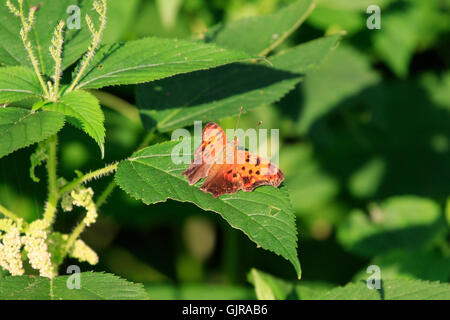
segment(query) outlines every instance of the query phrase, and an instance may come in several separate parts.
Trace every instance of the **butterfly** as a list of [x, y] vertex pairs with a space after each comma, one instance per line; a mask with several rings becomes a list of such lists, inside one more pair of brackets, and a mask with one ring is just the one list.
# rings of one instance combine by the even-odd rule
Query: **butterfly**
[[191, 186], [196, 183], [201, 179], [207, 177], [199, 189], [205, 192], [210, 193], [216, 198], [224, 194], [232, 194], [242, 190], [248, 192], [253, 191], [256, 187], [264, 185], [271, 185], [277, 188], [284, 179], [284, 174], [279, 168], [269, 161], [238, 147], [238, 139], [228, 142], [224, 131], [217, 123], [209, 122], [205, 127], [202, 133], [202, 143], [196, 150], [194, 154], [194, 159], [188, 168], [180, 175], [186, 175]]

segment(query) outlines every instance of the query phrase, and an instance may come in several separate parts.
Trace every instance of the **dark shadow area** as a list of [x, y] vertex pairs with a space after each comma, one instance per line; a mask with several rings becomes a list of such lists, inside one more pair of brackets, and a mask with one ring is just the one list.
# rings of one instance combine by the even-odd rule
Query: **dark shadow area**
[[385, 162], [385, 170], [376, 192], [371, 196], [375, 199], [401, 194], [414, 194], [422, 196], [442, 198], [446, 197], [450, 188], [450, 153], [447, 147], [437, 145], [436, 140], [448, 141], [450, 137], [450, 115], [444, 106], [436, 105], [422, 86], [413, 81], [394, 81], [367, 88], [358, 94], [343, 101], [331, 109], [331, 111], [314, 122], [310, 129], [310, 135], [314, 143], [316, 156], [327, 171], [340, 180], [343, 191], [347, 188], [352, 175], [365, 164], [376, 156]]
[[142, 118], [145, 124], [152, 124], [151, 113], [145, 111], [161, 111], [176, 108], [197, 106], [201, 105], [214, 103], [253, 91], [268, 90], [269, 87], [287, 80], [296, 79], [303, 75], [279, 70], [259, 64], [248, 64], [236, 63], [212, 69], [184, 74], [145, 84], [137, 87], [136, 91], [137, 103], [138, 107], [143, 111]]

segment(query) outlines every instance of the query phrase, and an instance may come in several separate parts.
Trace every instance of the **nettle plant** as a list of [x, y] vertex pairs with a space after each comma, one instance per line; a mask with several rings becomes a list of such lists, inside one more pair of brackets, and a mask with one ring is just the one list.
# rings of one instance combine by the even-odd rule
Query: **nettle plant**
[[[38, 271], [41, 277], [6, 277], [1, 280], [0, 292], [12, 298], [74, 298], [74, 291], [66, 290], [66, 276], [58, 276], [58, 268], [67, 256], [95, 265], [98, 261], [97, 255], [80, 237], [81, 233], [96, 221], [99, 209], [116, 185], [132, 196], [148, 205], [169, 199], [193, 203], [204, 210], [218, 213], [234, 228], [241, 230], [260, 247], [280, 255], [292, 263], [299, 278], [301, 270], [297, 252], [297, 231], [294, 214], [286, 187], [261, 187], [250, 193], [240, 192], [215, 198], [188, 184], [187, 179], [179, 174], [187, 168], [187, 164], [173, 164], [170, 153], [178, 141], [169, 141], [144, 147], [125, 159], [86, 173], [76, 171], [75, 178], [59, 177], [57, 164], [58, 133], [67, 122], [85, 132], [97, 143], [100, 149], [98, 157], [103, 159], [105, 138], [104, 115], [94, 90], [109, 86], [136, 85], [136, 99], [143, 126], [150, 132], [141, 146], [147, 146], [153, 138], [175, 129], [193, 125], [195, 119], [205, 122], [236, 115], [242, 105], [247, 110], [278, 101], [298, 84], [308, 72], [314, 69], [339, 42], [341, 34], [330, 35], [275, 53], [275, 49], [300, 26], [313, 8], [312, 0], [300, 0], [273, 14], [214, 27], [195, 41], [156, 38], [152, 37], [124, 43], [102, 44], [102, 36], [107, 24], [107, 0], [64, 0], [42, 1], [7, 0], [0, 8], [0, 145], [0, 157], [37, 143], [31, 158], [30, 176], [35, 181], [39, 181], [33, 170], [38, 166], [46, 164], [48, 184], [48, 198], [43, 207], [42, 217], [34, 221], [24, 221], [19, 215], [0, 205], [0, 213], [4, 216], [0, 221], [0, 267], [14, 276], [25, 275], [26, 269]], [[81, 288], [76, 298], [90, 297], [94, 291], [97, 298], [146, 298], [142, 287], [108, 274], [96, 273], [83, 273]], [[70, 234], [63, 234], [54, 229], [55, 216], [72, 210], [73, 206], [84, 207], [86, 214]], [[67, 28], [67, 8], [74, 5], [79, 7], [84, 18], [79, 29]], [[98, 197], [89, 184], [90, 180], [114, 174], [114, 180]], [[25, 289], [31, 282], [37, 282], [26, 290], [13, 291], [8, 285]]]

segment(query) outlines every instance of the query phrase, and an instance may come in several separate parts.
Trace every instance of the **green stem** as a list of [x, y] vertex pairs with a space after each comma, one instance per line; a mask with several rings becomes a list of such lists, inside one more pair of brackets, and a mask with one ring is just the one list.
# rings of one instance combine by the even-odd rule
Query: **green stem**
[[103, 168], [96, 170], [84, 175], [84, 176], [78, 178], [69, 183], [59, 190], [59, 196], [60, 196], [74, 189], [80, 185], [86, 182], [91, 180], [102, 176], [107, 175], [117, 170], [118, 164], [119, 163], [114, 163], [112, 164], [107, 166]]
[[0, 213], [4, 215], [5, 217], [10, 218], [10, 219], [15, 221], [19, 220], [19, 217], [15, 214], [7, 209], [1, 205], [0, 206]]
[[66, 245], [66, 254], [68, 254], [70, 250], [73, 246], [75, 242], [79, 237], [86, 227], [87, 225], [85, 221], [85, 219], [83, 219], [73, 231], [70, 235]]
[[57, 182], [57, 136], [55, 135], [49, 138], [49, 151], [47, 163], [48, 179], [48, 190], [49, 194], [44, 215], [44, 220], [48, 222], [50, 225], [53, 223], [57, 205], [59, 198]]
[[104, 203], [105, 203], [107, 199], [114, 190], [116, 186], [116, 184], [114, 180], [112, 180], [105, 189], [102, 193], [98, 198], [96, 202], [96, 206], [98, 210]]
[[140, 116], [137, 107], [118, 97], [112, 94], [103, 91], [93, 90], [88, 91], [95, 96], [99, 101], [102, 105], [110, 108], [118, 112], [129, 119], [133, 122], [137, 124], [141, 125]]
[[[34, 70], [37, 76], [46, 97], [50, 99], [50, 95], [44, 80], [41, 73], [38, 62], [34, 54], [31, 43], [28, 37], [28, 24], [32, 25], [32, 21], [26, 21], [23, 10], [23, 3], [19, 1], [19, 10], [23, 33], [22, 39], [25, 49], [28, 54]], [[33, 7], [29, 10], [35, 10]]]

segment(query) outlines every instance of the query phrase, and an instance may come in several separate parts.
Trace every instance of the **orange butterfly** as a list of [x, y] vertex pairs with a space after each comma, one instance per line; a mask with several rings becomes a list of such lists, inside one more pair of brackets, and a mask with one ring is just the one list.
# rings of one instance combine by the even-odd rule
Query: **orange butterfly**
[[263, 185], [271, 185], [277, 188], [284, 179], [284, 175], [280, 169], [269, 161], [266, 160], [245, 150], [238, 148], [237, 140], [227, 143], [225, 132], [218, 124], [210, 121], [205, 127], [202, 134], [202, 143], [197, 149], [194, 154], [194, 159], [187, 170], [180, 175], [187, 175], [189, 184], [193, 185], [201, 179], [207, 177], [200, 188], [205, 192], [210, 193], [216, 198], [223, 194], [230, 194], [235, 193], [240, 190], [247, 191], [252, 191], [257, 187]]

